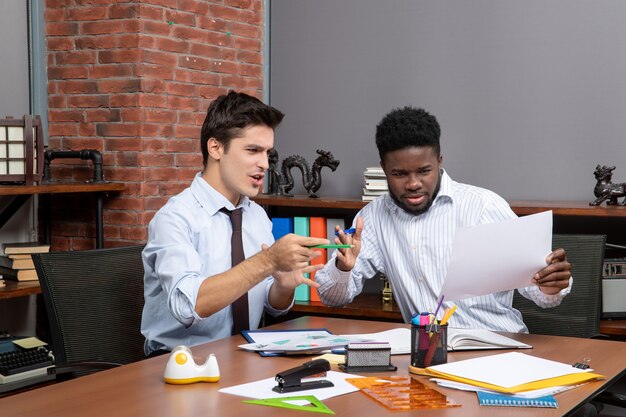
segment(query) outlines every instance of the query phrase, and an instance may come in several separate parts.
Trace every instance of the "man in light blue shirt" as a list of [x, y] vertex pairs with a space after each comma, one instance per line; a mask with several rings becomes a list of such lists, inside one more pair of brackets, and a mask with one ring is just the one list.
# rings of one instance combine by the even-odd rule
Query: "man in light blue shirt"
[[[325, 239], [304, 237], [290, 234], [274, 242], [271, 222], [262, 208], [251, 200], [262, 188], [265, 172], [268, 168], [268, 152], [274, 147], [274, 130], [284, 116], [281, 112], [248, 95], [231, 91], [210, 103], [201, 133], [201, 142], [204, 170], [196, 175], [190, 187], [170, 199], [157, 213], [149, 225], [148, 242], [143, 252], [145, 304], [142, 319], [142, 332], [146, 339], [145, 353], [150, 356], [166, 353], [178, 345], [191, 346], [230, 336], [233, 328], [232, 303], [247, 292], [250, 329], [257, 329], [264, 311], [274, 315], [283, 313], [292, 306], [295, 287], [303, 283], [317, 287], [314, 282], [303, 277], [303, 273], [315, 271], [322, 266], [309, 266], [309, 261], [319, 255], [310, 246], [330, 243]], [[242, 209], [242, 237], [245, 260], [233, 267], [231, 261], [231, 221], [223, 209], [230, 210]]]

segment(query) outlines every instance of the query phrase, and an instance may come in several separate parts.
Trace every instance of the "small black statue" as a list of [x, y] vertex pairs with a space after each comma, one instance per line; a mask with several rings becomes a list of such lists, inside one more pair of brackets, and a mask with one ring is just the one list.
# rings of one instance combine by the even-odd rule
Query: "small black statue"
[[[597, 182], [594, 188], [594, 194], [597, 198], [593, 201], [589, 203], [592, 206], [599, 206], [603, 201], [608, 200], [606, 205], [617, 205], [619, 204], [617, 200], [620, 197], [626, 197], [626, 183], [620, 183], [612, 184], [612, 171], [615, 170], [615, 166], [604, 166], [597, 165], [594, 174]], [[626, 198], [622, 201], [621, 205], [626, 205]]]
[[269, 181], [268, 194], [279, 194], [285, 196], [293, 196], [290, 192], [294, 186], [294, 180], [291, 174], [291, 168], [295, 167], [299, 168], [302, 174], [304, 188], [307, 190], [309, 197], [314, 198], [319, 197], [316, 193], [321, 186], [321, 170], [324, 166], [328, 167], [334, 172], [341, 161], [335, 160], [331, 152], [322, 150], [317, 150], [318, 157], [315, 160], [311, 168], [303, 157], [298, 155], [293, 155], [288, 157], [282, 161], [281, 172], [278, 172], [277, 167], [279, 158], [276, 150], [272, 149], [269, 154], [269, 170], [268, 168]]

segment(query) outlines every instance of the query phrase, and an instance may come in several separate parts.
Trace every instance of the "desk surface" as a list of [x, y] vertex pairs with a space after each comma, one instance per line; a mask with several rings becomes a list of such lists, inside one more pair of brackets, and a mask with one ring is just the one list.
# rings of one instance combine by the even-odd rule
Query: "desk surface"
[[[218, 360], [222, 377], [220, 382], [188, 385], [169, 385], [162, 382], [162, 375], [168, 356], [163, 356], [12, 396], [0, 400], [0, 408], [4, 415], [15, 417], [36, 415], [57, 416], [169, 416], [239, 416], [253, 412], [255, 417], [273, 416], [302, 417], [302, 412], [245, 404], [241, 403], [244, 398], [217, 392], [221, 388], [274, 376], [278, 372], [305, 362], [309, 358], [295, 357], [260, 357], [254, 353], [237, 350], [236, 346], [244, 342], [243, 336], [235, 336], [193, 348], [194, 357], [203, 357], [213, 352]], [[523, 416], [533, 411], [542, 416], [562, 416], [599, 392], [609, 383], [617, 379], [626, 370], [626, 355], [622, 355], [624, 345], [620, 342], [535, 335], [514, 335], [517, 339], [535, 345], [534, 349], [525, 351], [526, 353], [567, 363], [574, 363], [588, 356], [595, 370], [609, 378], [605, 381], [597, 381], [557, 395], [559, 409], [497, 408], [498, 415]], [[375, 322], [317, 317], [304, 317], [271, 327], [275, 329], [313, 328], [324, 327], [337, 334], [377, 332], [406, 325], [398, 323]], [[354, 393], [325, 400], [325, 404], [339, 416], [395, 415], [360, 393]], [[475, 394], [444, 388], [436, 388], [461, 404], [461, 408], [419, 411], [430, 416], [466, 416], [493, 415], [493, 408], [479, 406]], [[409, 355], [392, 356], [392, 361], [398, 368], [396, 375], [408, 375]], [[495, 351], [451, 352], [448, 360], [455, 361], [490, 354]], [[424, 377], [416, 377], [429, 384]]]

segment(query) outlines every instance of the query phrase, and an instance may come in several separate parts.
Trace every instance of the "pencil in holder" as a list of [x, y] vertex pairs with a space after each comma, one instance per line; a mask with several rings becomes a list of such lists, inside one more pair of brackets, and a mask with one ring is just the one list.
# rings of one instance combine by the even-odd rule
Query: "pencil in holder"
[[425, 325], [411, 325], [411, 365], [420, 368], [424, 368], [440, 364], [447, 363], [447, 333], [448, 325], [430, 324]]

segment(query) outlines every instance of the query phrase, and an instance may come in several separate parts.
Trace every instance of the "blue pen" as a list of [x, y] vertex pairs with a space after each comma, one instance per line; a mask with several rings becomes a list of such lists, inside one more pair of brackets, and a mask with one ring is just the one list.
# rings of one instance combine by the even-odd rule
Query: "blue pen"
[[[344, 229], [343, 232], [345, 234], [354, 234], [356, 231], [356, 229], [354, 228]], [[335, 231], [335, 235], [338, 236], [339, 236], [339, 231]]]

